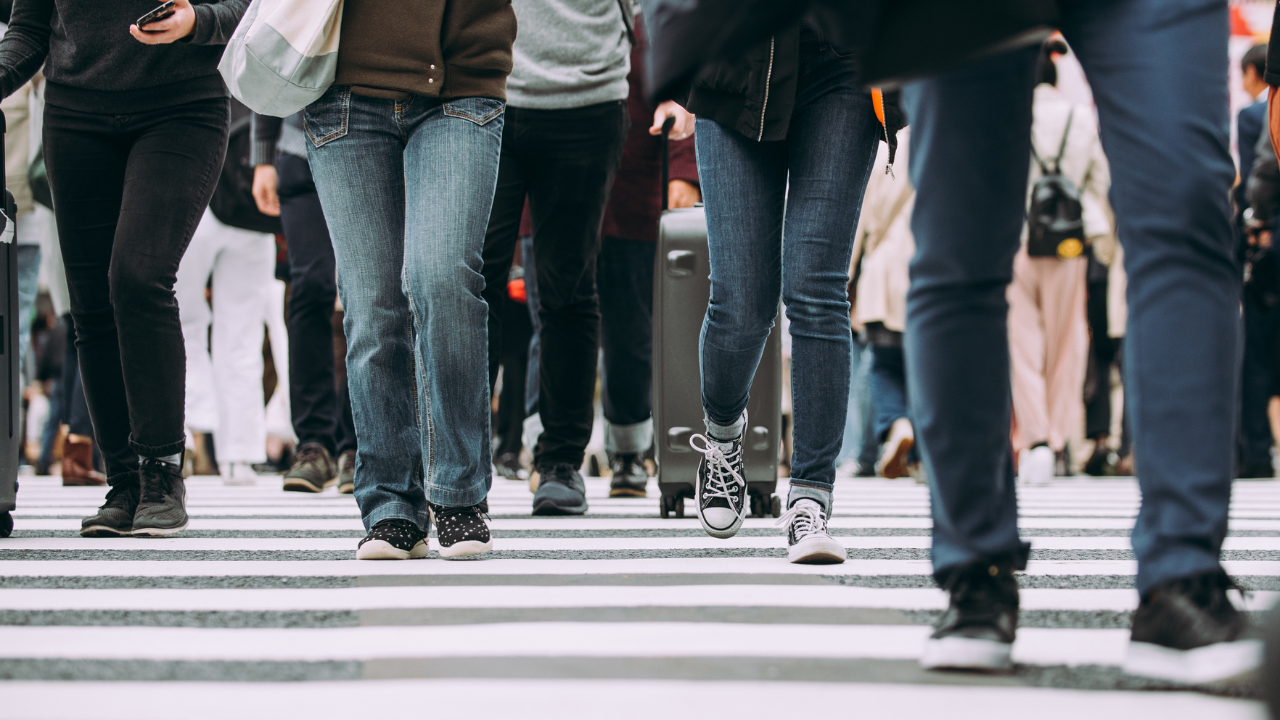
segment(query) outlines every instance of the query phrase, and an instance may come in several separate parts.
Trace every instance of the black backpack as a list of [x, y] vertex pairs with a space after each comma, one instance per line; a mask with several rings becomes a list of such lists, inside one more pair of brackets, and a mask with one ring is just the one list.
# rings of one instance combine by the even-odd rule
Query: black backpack
[[281, 219], [261, 214], [252, 195], [254, 168], [250, 161], [252, 112], [232, 98], [232, 120], [224, 165], [210, 203], [210, 209], [217, 219], [228, 226], [255, 232], [278, 234], [282, 232]]
[[1028, 255], [1032, 257], [1051, 257], [1070, 259], [1082, 256], [1086, 249], [1080, 192], [1073, 182], [1062, 174], [1060, 165], [1071, 128], [1074, 110], [1068, 118], [1057, 156], [1048, 164], [1040, 158], [1032, 142], [1032, 155], [1041, 171], [1041, 175], [1032, 186], [1028, 216]]

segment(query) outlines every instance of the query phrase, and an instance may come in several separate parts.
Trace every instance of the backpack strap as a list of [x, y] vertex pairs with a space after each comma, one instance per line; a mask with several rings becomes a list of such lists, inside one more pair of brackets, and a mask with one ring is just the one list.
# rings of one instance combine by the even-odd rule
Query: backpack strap
[[1061, 174], [1060, 165], [1062, 158], [1065, 153], [1065, 149], [1073, 121], [1074, 113], [1074, 106], [1070, 112], [1068, 118], [1056, 157], [1052, 158], [1053, 166], [1053, 170], [1051, 171], [1039, 154], [1036, 148], [1034, 138], [1032, 139], [1031, 148], [1032, 157], [1040, 168], [1042, 175]]

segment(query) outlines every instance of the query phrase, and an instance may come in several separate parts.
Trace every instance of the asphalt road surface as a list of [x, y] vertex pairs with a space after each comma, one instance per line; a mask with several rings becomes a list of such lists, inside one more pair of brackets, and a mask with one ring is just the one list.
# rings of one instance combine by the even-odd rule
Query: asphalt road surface
[[[929, 578], [928, 492], [912, 481], [840, 480], [831, 532], [849, 548], [849, 562], [831, 567], [787, 564], [784, 532], [770, 519], [749, 519], [737, 537], [724, 542], [705, 536], [694, 518], [661, 520], [653, 482], [648, 499], [607, 499], [607, 480], [588, 479], [591, 511], [581, 518], [533, 518], [525, 484], [497, 479], [490, 497], [496, 550], [484, 560], [356, 562], [353, 553], [364, 531], [351, 496], [283, 493], [278, 478], [265, 476], [253, 487], [226, 487], [215, 477], [188, 480], [189, 529], [174, 539], [81, 539], [78, 523], [102, 501], [104, 488], [62, 488], [54, 478], [22, 478], [14, 536], [0, 545], [0, 718], [308, 718], [400, 717], [479, 718], [775, 718], [799, 716], [879, 718], [1126, 718], [1263, 720], [1256, 683], [1188, 691], [1121, 676], [1130, 613], [1137, 603], [1128, 535], [1140, 496], [1132, 479], [1067, 479], [1021, 491], [1022, 530], [1035, 549], [1022, 584], [1022, 627], [1014, 651], [1016, 673], [1000, 676], [923, 672], [915, 660], [946, 599]], [[1244, 603], [1262, 612], [1280, 596], [1280, 482], [1237, 482], [1225, 566], [1250, 593]]]

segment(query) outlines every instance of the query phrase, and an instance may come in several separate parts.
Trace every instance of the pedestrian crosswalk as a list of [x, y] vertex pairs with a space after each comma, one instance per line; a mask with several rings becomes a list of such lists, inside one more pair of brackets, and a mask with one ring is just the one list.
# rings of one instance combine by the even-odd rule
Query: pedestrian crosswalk
[[[578, 518], [531, 518], [527, 486], [498, 479], [489, 497], [496, 550], [483, 560], [356, 562], [353, 555], [363, 527], [351, 496], [283, 493], [278, 478], [263, 477], [255, 486], [226, 487], [215, 477], [188, 480], [189, 529], [176, 538], [78, 538], [79, 521], [101, 502], [102, 488], [63, 488], [53, 478], [22, 478], [14, 535], [0, 545], [0, 718], [353, 717], [389, 712], [464, 718], [578, 718], [775, 717], [813, 714], [876, 717], [1126, 717], [1261, 719], [1265, 714], [1250, 685], [1188, 693], [1120, 675], [1130, 614], [1137, 603], [1128, 537], [1140, 495], [1132, 479], [1066, 479], [1021, 490], [1023, 534], [1034, 545], [1031, 565], [1022, 576], [1022, 619], [1011, 677], [927, 673], [916, 662], [930, 625], [947, 604], [930, 577], [928, 493], [911, 481], [839, 480], [831, 532], [850, 550], [844, 565], [806, 566], [787, 564], [784, 533], [769, 519], [748, 519], [738, 537], [722, 542], [705, 536], [694, 518], [661, 520], [653, 484], [648, 499], [608, 499], [606, 480], [588, 479], [589, 514]], [[1249, 592], [1245, 606], [1259, 613], [1280, 600], [1280, 482], [1238, 482], [1234, 492], [1232, 531], [1223, 551], [1226, 567]]]

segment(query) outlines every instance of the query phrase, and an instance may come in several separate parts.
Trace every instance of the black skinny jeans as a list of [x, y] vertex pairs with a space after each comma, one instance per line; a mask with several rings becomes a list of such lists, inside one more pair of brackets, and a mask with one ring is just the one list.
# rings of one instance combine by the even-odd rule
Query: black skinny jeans
[[185, 351], [174, 287], [178, 266], [213, 191], [223, 163], [228, 138], [229, 106], [227, 98], [216, 98], [127, 115], [96, 114], [47, 105], [44, 118], [43, 141], [74, 320], [82, 381], [96, 436], [112, 484], [137, 482], [138, 455], [157, 458], [184, 450]]
[[332, 454], [356, 448], [356, 439], [351, 420], [349, 393], [337, 393], [332, 320], [337, 296], [335, 254], [308, 161], [290, 154], [281, 154], [276, 163], [282, 223], [288, 249], [291, 282], [288, 313], [290, 401], [293, 426], [300, 443], [318, 442]]
[[602, 394], [604, 416], [611, 424], [619, 426], [632, 425], [650, 419], [652, 412], [652, 318], [656, 242], [610, 237], [604, 237], [597, 267], [602, 318], [601, 328], [603, 349]]
[[624, 100], [562, 110], [506, 109], [495, 199], [483, 249], [485, 288], [483, 295], [489, 306], [489, 364], [491, 388], [502, 356], [501, 299], [506, 290], [526, 194], [531, 210], [540, 322], [539, 410], [544, 429], [535, 454], [535, 466], [542, 467], [561, 462], [581, 466], [594, 419], [593, 402], [600, 328], [600, 305], [596, 290], [596, 267], [604, 208], [620, 159], [629, 121]]

